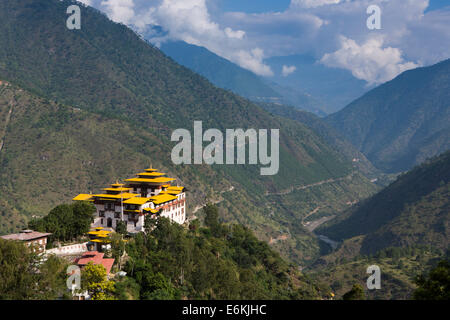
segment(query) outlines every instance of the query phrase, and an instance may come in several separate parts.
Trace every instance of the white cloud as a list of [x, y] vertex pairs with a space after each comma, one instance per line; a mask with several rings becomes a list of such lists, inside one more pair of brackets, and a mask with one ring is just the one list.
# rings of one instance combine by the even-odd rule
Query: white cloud
[[266, 76], [273, 76], [273, 72], [270, 67], [263, 63], [264, 56], [264, 52], [261, 48], [256, 48], [248, 52], [244, 50], [239, 50], [236, 54], [231, 56], [232, 60], [236, 61], [239, 65], [246, 69], [250, 70], [259, 75]]
[[337, 51], [324, 55], [321, 62], [328, 66], [342, 68], [350, 70], [355, 77], [366, 81], [370, 84], [379, 84], [390, 80], [397, 76], [401, 72], [418, 67], [418, 65], [412, 62], [406, 62], [402, 57], [402, 52], [397, 48], [387, 47], [383, 47], [383, 41], [382, 37], [371, 38], [361, 45], [358, 45], [354, 40], [341, 36], [341, 46]]
[[306, 8], [313, 8], [322, 6], [327, 5], [334, 4], [338, 4], [342, 1], [340, 0], [292, 0], [291, 2], [291, 6], [298, 6]]
[[282, 68], [282, 74], [285, 78], [286, 77], [296, 71], [297, 68], [294, 66], [289, 66], [283, 65]]
[[235, 31], [234, 31], [230, 28], [228, 27], [224, 29], [225, 32], [228, 37], [231, 38], [241, 39], [245, 36], [245, 32], [241, 30]]
[[[312, 55], [316, 59], [350, 70], [360, 78], [376, 84], [414, 65], [428, 65], [450, 57], [450, 10], [435, 10], [424, 14], [425, 10], [429, 4], [429, 0], [291, 0], [291, 5], [283, 12], [271, 12], [255, 14], [240, 12], [221, 12], [212, 0], [83, 0], [104, 11], [115, 21], [133, 25], [141, 32], [149, 30], [148, 25], [159, 25], [167, 32], [163, 36], [153, 34], [151, 41], [156, 44], [169, 40], [182, 40], [195, 45], [203, 46], [211, 51], [260, 75], [270, 75], [274, 73], [264, 60], [274, 56], [284, 56], [302, 54]], [[366, 26], [367, 15], [366, 8], [373, 4], [380, 5], [382, 12], [382, 30], [368, 30]], [[349, 57], [359, 65], [355, 68], [341, 56], [344, 52], [354, 54]], [[396, 58], [395, 62], [385, 63], [383, 59], [389, 56]], [[369, 54], [370, 49], [381, 55], [380, 62], [375, 58], [375, 54]], [[382, 69], [376, 73], [375, 66]]]
[[128, 24], [132, 22], [135, 16], [134, 8], [134, 4], [133, 0], [105, 0], [100, 3], [101, 6], [103, 6], [110, 19], [116, 22], [122, 22], [120, 23]]
[[240, 28], [223, 27], [212, 19], [207, 6], [206, 0], [151, 0], [147, 1], [135, 0], [136, 4], [139, 4], [139, 10], [134, 8], [134, 15], [131, 19], [131, 10], [125, 9], [133, 9], [133, 0], [108, 0], [109, 7], [106, 11], [112, 20], [135, 25], [139, 31], [144, 32], [146, 25], [158, 25], [167, 31], [167, 35], [150, 39], [157, 45], [167, 40], [181, 40], [191, 44], [202, 46], [219, 55], [259, 75], [269, 76], [273, 74], [271, 68], [264, 63], [264, 51], [256, 46], [248, 46], [244, 40], [247, 33]]
[[92, 0], [77, 0], [80, 2], [86, 5], [87, 6], [92, 6], [93, 3]]

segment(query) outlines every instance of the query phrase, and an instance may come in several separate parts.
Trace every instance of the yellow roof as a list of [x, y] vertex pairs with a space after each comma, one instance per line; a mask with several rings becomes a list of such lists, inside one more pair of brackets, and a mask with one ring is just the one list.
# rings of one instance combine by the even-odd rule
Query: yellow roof
[[111, 184], [112, 187], [121, 187], [125, 184], [116, 183], [115, 184]]
[[107, 235], [111, 233], [111, 231], [103, 230], [100, 230], [96, 231], [91, 231], [86, 234], [98, 236], [101, 235]]
[[124, 204], [131, 204], [138, 205], [142, 205], [148, 202], [149, 202], [150, 198], [140, 197], [135, 197], [128, 200], [124, 201]]
[[164, 183], [176, 180], [172, 178], [160, 177], [158, 178], [149, 179], [143, 178], [133, 178], [125, 180], [128, 182], [149, 183]]
[[92, 196], [96, 198], [119, 199], [129, 199], [137, 196], [133, 193], [123, 193], [121, 194], [100, 194], [94, 195]]
[[171, 194], [176, 195], [181, 193], [182, 192], [183, 192], [184, 187], [170, 187], [168, 188], [167, 188], [165, 192]]
[[110, 243], [110, 240], [106, 239], [94, 239], [92, 240], [91, 241], [91, 242], [102, 243]]
[[124, 209], [124, 212], [130, 213], [128, 212], [135, 213], [139, 213], [142, 211], [138, 210], [132, 210]]
[[136, 174], [139, 176], [148, 176], [155, 177], [164, 176], [165, 174], [166, 173], [156, 172], [144, 172]]
[[80, 194], [71, 200], [76, 201], [86, 201], [91, 199], [92, 197], [92, 195], [90, 194]]
[[173, 195], [177, 195], [181, 193], [181, 191], [170, 190], [166, 190], [168, 191], [165, 191], [165, 193]]
[[159, 170], [152, 168], [148, 168], [144, 170], [147, 172], [155, 172]]
[[156, 214], [156, 212], [157, 214], [160, 210], [148, 208], [145, 208], [144, 211]]
[[151, 199], [153, 203], [157, 204], [161, 204], [169, 201], [176, 200], [177, 198], [177, 197], [167, 194], [163, 194], [161, 195], [157, 195], [150, 198]]
[[181, 186], [175, 187], [177, 186], [170, 186], [169, 188], [168, 186], [168, 191], [172, 190], [175, 191], [181, 191], [185, 188]]
[[112, 191], [119, 192], [128, 191], [132, 189], [130, 188], [118, 187], [116, 188], [105, 188], [102, 190], [108, 191]]

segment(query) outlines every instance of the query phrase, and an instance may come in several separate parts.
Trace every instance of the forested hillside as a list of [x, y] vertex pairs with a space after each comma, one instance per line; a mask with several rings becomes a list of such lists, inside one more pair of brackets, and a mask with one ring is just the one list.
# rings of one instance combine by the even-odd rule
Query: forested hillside
[[176, 224], [172, 224], [166, 218], [159, 221], [155, 229], [146, 235], [142, 233], [124, 247], [129, 256], [125, 268], [131, 281], [136, 283], [138, 290], [134, 290], [135, 299], [243, 299], [247, 300], [260, 299], [318, 299], [330, 297], [329, 287], [311, 280], [285, 261], [265, 243], [258, 240], [250, 230], [240, 225], [226, 225], [219, 223], [217, 208], [211, 204], [204, 207], [206, 228], [194, 223], [188, 232]]
[[390, 81], [372, 90], [340, 111], [327, 117], [326, 121], [337, 129], [379, 169], [386, 172], [396, 172], [405, 171], [431, 157], [450, 149], [450, 60], [446, 60], [435, 65], [407, 71]]
[[[291, 241], [279, 243], [292, 259], [310, 261], [319, 255], [319, 242], [301, 224], [298, 218], [304, 215], [304, 211], [322, 201], [331, 206], [344, 206], [350, 199], [357, 200], [371, 194], [373, 186], [363, 175], [354, 181], [344, 179], [352, 174], [352, 164], [345, 155], [331, 146], [312, 129], [296, 121], [274, 116], [247, 100], [214, 86], [202, 77], [175, 63], [123, 25], [114, 23], [92, 8], [82, 8], [83, 25], [81, 30], [68, 30], [65, 24], [68, 1], [44, 0], [8, 0], [0, 2], [0, 79], [10, 82], [12, 86], [0, 86], [0, 112], [4, 127], [4, 144], [0, 154], [1, 167], [0, 200], [4, 205], [1, 232], [9, 232], [22, 226], [34, 215], [41, 216], [57, 204], [68, 201], [78, 193], [99, 190], [111, 182], [128, 178], [150, 164], [175, 177], [189, 189], [188, 214], [192, 215], [208, 200], [220, 203], [223, 220], [239, 222], [254, 229], [261, 239], [268, 240], [289, 233]], [[228, 128], [280, 129], [280, 170], [278, 175], [262, 177], [259, 173], [259, 166], [245, 165], [226, 166], [172, 165], [170, 158], [171, 149], [176, 144], [170, 141], [172, 130], [179, 128], [192, 129], [194, 119], [203, 121], [203, 127], [224, 130]], [[289, 199], [289, 207], [267, 198], [267, 194], [275, 194], [287, 190], [324, 182], [332, 190], [334, 181], [340, 181], [339, 197], [331, 199], [319, 189], [314, 190], [314, 198]]]
[[[206, 225], [201, 226], [198, 222], [191, 224], [189, 229], [161, 217], [156, 226], [148, 224], [148, 232], [139, 234], [132, 238], [124, 239], [116, 233], [111, 237], [112, 249], [105, 252], [105, 256], [116, 259], [112, 270], [115, 274], [120, 270], [125, 270], [128, 274], [124, 277], [116, 276], [106, 280], [106, 272], [102, 265], [89, 265], [83, 268], [81, 285], [83, 290], [88, 290], [93, 300], [157, 300], [206, 299], [210, 300], [227, 299], [263, 299], [267, 300], [280, 299], [329, 299], [332, 295], [327, 285], [310, 279], [283, 259], [264, 242], [259, 241], [250, 230], [240, 225], [226, 225], [219, 222], [217, 207], [210, 204], [205, 207]], [[71, 295], [66, 286], [68, 261], [52, 255], [43, 263], [39, 263], [39, 257], [22, 243], [0, 239], [0, 254], [2, 266], [0, 270], [0, 299], [31, 300], [45, 300], [70, 299]], [[92, 205], [78, 204], [74, 206], [62, 205], [53, 209], [48, 218], [57, 213], [64, 214], [76, 208], [86, 214], [92, 213]], [[67, 235], [73, 227], [62, 223], [60, 231]], [[34, 272], [37, 264], [41, 272]], [[53, 230], [53, 225], [48, 224], [49, 230]]]
[[377, 194], [347, 210], [344, 214], [322, 226], [316, 232], [326, 235], [332, 239], [341, 241], [337, 250], [318, 259], [309, 270], [319, 279], [329, 282], [333, 290], [341, 295], [348, 291], [354, 283], [364, 283], [367, 277], [366, 268], [371, 265], [379, 266], [382, 273], [382, 290], [365, 291], [369, 298], [378, 299], [410, 299], [416, 287], [416, 277], [436, 266], [439, 261], [449, 259], [450, 253], [449, 247], [450, 195], [450, 151], [447, 152], [428, 161], [405, 174], [399, 176], [397, 180]]
[[406, 247], [421, 244], [445, 250], [449, 246], [450, 196], [450, 150], [440, 156], [433, 159], [400, 176], [396, 181], [380, 192], [356, 206], [340, 217], [340, 221], [320, 231], [332, 238], [341, 240], [361, 235], [365, 236], [361, 246], [361, 253], [373, 253], [388, 247]]

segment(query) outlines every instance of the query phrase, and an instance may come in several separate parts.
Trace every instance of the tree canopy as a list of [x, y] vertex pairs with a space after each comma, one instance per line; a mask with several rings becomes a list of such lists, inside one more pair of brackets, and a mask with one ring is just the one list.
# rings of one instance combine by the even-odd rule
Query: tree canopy
[[90, 226], [93, 220], [93, 216], [96, 208], [90, 203], [86, 202], [77, 202], [72, 204], [66, 204], [60, 205], [51, 210], [49, 214], [43, 218], [34, 220], [29, 223], [29, 228], [37, 231], [53, 233], [50, 237], [50, 242], [53, 240], [65, 241], [73, 239], [83, 235], [90, 230]]
[[50, 256], [46, 261], [42, 263], [41, 258], [21, 242], [0, 239], [0, 300], [33, 300], [37, 299], [42, 300], [53, 300], [64, 296], [67, 291], [65, 280], [66, 263], [54, 256]]
[[431, 270], [427, 276], [422, 275], [417, 277], [415, 281], [418, 287], [414, 293], [413, 298], [419, 300], [450, 300], [450, 265], [449, 261], [443, 260], [436, 267]]

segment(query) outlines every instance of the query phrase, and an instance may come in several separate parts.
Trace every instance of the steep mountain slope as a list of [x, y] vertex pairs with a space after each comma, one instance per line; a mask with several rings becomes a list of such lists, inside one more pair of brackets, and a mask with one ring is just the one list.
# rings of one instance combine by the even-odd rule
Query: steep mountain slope
[[256, 75], [249, 71], [244, 69], [229, 61], [216, 55], [205, 48], [193, 45], [180, 41], [174, 42], [166, 42], [161, 45], [161, 50], [167, 55], [173, 59], [178, 63], [186, 67], [203, 76], [220, 88], [228, 89], [238, 94], [251, 99], [262, 98], [272, 98], [279, 99], [281, 96], [266, 84]]
[[423, 161], [427, 158], [445, 151], [450, 148], [450, 59], [432, 66], [408, 71], [403, 73], [393, 80], [374, 89], [335, 114], [328, 116], [326, 121], [337, 129], [351, 142], [370, 159], [376, 167], [387, 172], [397, 172], [407, 170]]
[[290, 106], [268, 103], [259, 103], [264, 109], [273, 114], [297, 121], [313, 129], [315, 133], [325, 140], [329, 144], [341, 153], [345, 155], [347, 159], [353, 162], [353, 166], [357, 168], [366, 174], [366, 176], [374, 177], [378, 177], [382, 174], [370, 163], [367, 158], [350, 143], [335, 129], [320, 118], [311, 113], [300, 110]]
[[[221, 204], [222, 218], [227, 221], [236, 221], [253, 228], [261, 239], [268, 240], [282, 232], [290, 232], [292, 242], [286, 244], [285, 252], [298, 261], [312, 260], [319, 252], [319, 242], [302, 226], [297, 209], [312, 205], [317, 201], [343, 206], [349, 197], [358, 199], [369, 195], [372, 185], [364, 176], [354, 181], [340, 181], [351, 174], [352, 164], [310, 128], [296, 121], [270, 115], [261, 108], [238, 96], [217, 88], [200, 76], [175, 63], [160, 51], [150, 46], [125, 26], [113, 23], [94, 9], [82, 7], [82, 30], [68, 30], [65, 23], [67, 6], [72, 2], [51, 0], [4, 0], [0, 5], [0, 78], [11, 82], [14, 86], [4, 88], [0, 105], [1, 114], [4, 120], [13, 105], [13, 110], [3, 139], [5, 143], [0, 153], [2, 164], [1, 168], [0, 197], [11, 209], [7, 213], [20, 220], [46, 213], [51, 206], [70, 200], [78, 192], [97, 190], [114, 180], [127, 178], [150, 163], [180, 180], [190, 190], [191, 208], [187, 214], [194, 215], [196, 208], [208, 199]], [[280, 172], [274, 176], [260, 176], [258, 166], [246, 165], [225, 166], [173, 165], [170, 159], [171, 148], [176, 144], [170, 141], [172, 130], [179, 128], [191, 129], [194, 120], [202, 120], [204, 128], [217, 128], [222, 131], [228, 128], [280, 129]], [[341, 198], [330, 199], [326, 193], [316, 190], [314, 199], [291, 199], [290, 204], [294, 210], [280, 206], [276, 214], [266, 194], [317, 183], [325, 180], [332, 191], [334, 181], [339, 181]], [[6, 223], [4, 231], [19, 225]]]
[[327, 115], [322, 109], [322, 104], [311, 96], [304, 93], [299, 89], [295, 89], [277, 84], [271, 81], [265, 81], [260, 77], [217, 55], [202, 47], [191, 45], [181, 41], [175, 42], [166, 42], [161, 45], [161, 50], [177, 62], [182, 65], [205, 77], [218, 87], [230, 90], [253, 101], [260, 102], [274, 102], [293, 105], [298, 108], [312, 112], [322, 116]]
[[398, 180], [374, 196], [350, 209], [343, 215], [316, 231], [334, 239], [343, 240], [336, 251], [322, 257], [309, 267], [309, 271], [313, 273], [315, 278], [330, 284], [334, 292], [339, 296], [348, 291], [354, 283], [365, 284], [368, 276], [366, 272], [368, 266], [375, 265], [380, 266], [382, 283], [380, 290], [367, 290], [366, 294], [372, 299], [410, 299], [415, 288], [414, 280], [417, 275], [427, 272], [441, 260], [449, 258], [450, 220], [450, 150], [399, 177]]
[[169, 145], [157, 135], [125, 121], [87, 112], [80, 109], [67, 106], [38, 97], [22, 89], [11, 86], [0, 86], [0, 118], [5, 120], [5, 114], [11, 110], [11, 117], [7, 125], [3, 122], [5, 134], [3, 138], [3, 147], [0, 153], [0, 200], [2, 204], [1, 233], [12, 231], [24, 226], [26, 221], [32, 217], [47, 214], [52, 207], [71, 200], [76, 193], [89, 191], [98, 192], [105, 185], [119, 179], [124, 179], [152, 163], [180, 178], [179, 182], [184, 183], [183, 177], [187, 179], [187, 185], [198, 185], [190, 191], [191, 205], [202, 201], [210, 191], [203, 188], [225, 189], [220, 175], [206, 184], [201, 177], [208, 174], [208, 167], [193, 167], [188, 169], [178, 166], [166, 167], [164, 154], [170, 152]]
[[[353, 76], [350, 71], [342, 69], [328, 67], [322, 64], [311, 55], [305, 54], [303, 55], [297, 55], [274, 57], [265, 60], [265, 63], [269, 65], [275, 73], [274, 77], [271, 77], [266, 80], [275, 82], [282, 86], [306, 92], [320, 102], [321, 109], [328, 114], [339, 111], [353, 101], [367, 92], [370, 88], [366, 86], [366, 82], [358, 79]], [[296, 68], [294, 72], [288, 75], [283, 75], [282, 70], [283, 66], [292, 66]]]
[[360, 251], [365, 254], [374, 253], [382, 249], [390, 247], [405, 247], [417, 245], [423, 245], [446, 250], [450, 243], [450, 225], [450, 150], [440, 156], [432, 159], [400, 177], [388, 187], [350, 210], [332, 225], [319, 231], [332, 238], [341, 240], [363, 235]]

